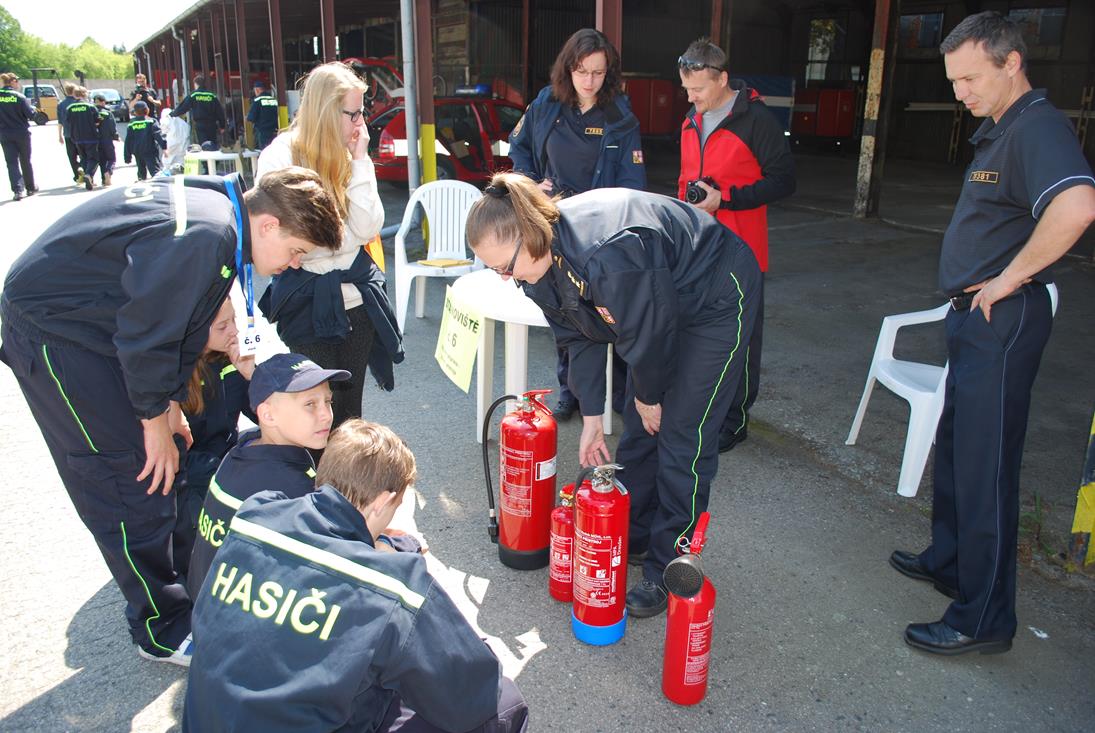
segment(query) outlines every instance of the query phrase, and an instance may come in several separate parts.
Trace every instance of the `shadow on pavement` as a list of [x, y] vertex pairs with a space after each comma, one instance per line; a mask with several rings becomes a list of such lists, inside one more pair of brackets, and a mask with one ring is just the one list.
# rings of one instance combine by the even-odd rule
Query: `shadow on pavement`
[[[187, 671], [174, 665], [155, 663], [141, 659], [129, 638], [123, 618], [123, 601], [113, 581], [106, 584], [77, 611], [66, 631], [68, 643], [64, 657], [65, 666], [74, 671], [71, 676], [0, 720], [0, 731], [127, 731], [132, 728], [166, 730], [179, 730], [174, 721], [180, 720]], [[149, 717], [161, 718], [154, 726]], [[144, 719], [140, 725], [135, 725], [137, 717]], [[160, 703], [148, 709], [162, 696]]]

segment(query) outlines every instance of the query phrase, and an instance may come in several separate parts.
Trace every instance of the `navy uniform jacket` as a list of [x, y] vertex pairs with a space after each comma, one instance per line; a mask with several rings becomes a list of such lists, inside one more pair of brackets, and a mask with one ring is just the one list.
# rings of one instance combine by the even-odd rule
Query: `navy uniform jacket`
[[195, 651], [190, 668], [182, 731], [261, 731], [265, 733], [323, 731], [375, 732], [395, 694], [427, 721], [446, 730], [462, 731], [474, 728], [497, 714], [501, 675], [499, 662], [427, 571], [425, 560], [418, 554], [378, 552], [362, 515], [334, 488], [324, 486], [296, 500], [275, 492], [261, 492], [243, 503], [195, 601], [193, 624]]
[[66, 112], [66, 119], [71, 136], [75, 143], [88, 145], [95, 144], [99, 141], [99, 110], [93, 103], [83, 100], [78, 100], [69, 106]]
[[77, 101], [76, 97], [69, 95], [58, 103], [57, 112], [58, 121], [62, 128], [63, 138], [71, 138], [71, 134], [67, 120], [67, 108]]
[[[605, 110], [607, 121], [602, 140], [601, 150], [594, 172], [591, 188], [622, 187], [643, 190], [646, 185], [639, 124], [631, 110], [627, 95], [619, 95]], [[559, 118], [561, 103], [552, 95], [551, 86], [544, 88], [526, 110], [525, 114], [511, 133], [509, 154], [515, 170], [539, 182], [545, 176], [547, 139]]]
[[179, 117], [191, 111], [193, 125], [198, 126], [206, 126], [215, 122], [218, 129], [223, 129], [225, 125], [225, 110], [214, 92], [199, 88], [188, 96], [170, 113], [172, 117]]
[[98, 108], [99, 122], [99, 141], [100, 143], [109, 145], [118, 138], [116, 122], [111, 111], [108, 109]]
[[28, 135], [29, 121], [33, 119], [34, 109], [30, 101], [21, 93], [6, 85], [0, 91], [0, 138], [20, 138]]
[[[139, 418], [153, 418], [167, 410], [169, 400], [184, 401], [190, 376], [207, 341], [210, 324], [226, 298], [236, 269], [237, 217], [242, 217], [243, 262], [250, 262], [250, 229], [238, 177], [179, 176], [136, 183], [128, 188], [111, 190], [85, 203], [47, 229], [14, 263], [5, 281], [0, 304], [0, 314], [11, 327], [38, 342], [61, 347], [82, 348], [119, 360], [132, 406]], [[241, 208], [237, 210], [227, 195], [226, 185], [233, 186]], [[185, 206], [178, 206], [179, 197], [184, 197]]]
[[130, 163], [134, 155], [146, 160], [150, 158], [158, 158], [166, 147], [166, 140], [156, 120], [150, 117], [134, 117], [129, 123], [123, 150], [124, 162]]
[[276, 99], [268, 94], [264, 94], [253, 99], [246, 119], [258, 130], [270, 136], [277, 132], [278, 125], [278, 104]]
[[560, 214], [552, 244], [553, 265], [538, 283], [522, 283], [523, 291], [543, 309], [560, 347], [568, 350], [571, 361], [571, 386], [583, 408], [597, 415], [605, 403], [605, 344], [610, 343], [629, 365], [636, 398], [647, 404], [660, 404], [675, 375], [679, 333], [709, 304], [733, 290], [733, 264], [747, 244], [703, 210], [669, 197], [626, 189], [600, 189], [571, 197], [558, 203]]
[[307, 448], [291, 445], [253, 445], [262, 436], [256, 427], [240, 436], [238, 444], [226, 454], [211, 482], [198, 519], [198, 531], [190, 561], [187, 584], [190, 597], [195, 598], [200, 590], [218, 549], [223, 542], [232, 518], [243, 502], [256, 493], [273, 489], [293, 499], [315, 490], [315, 464]]

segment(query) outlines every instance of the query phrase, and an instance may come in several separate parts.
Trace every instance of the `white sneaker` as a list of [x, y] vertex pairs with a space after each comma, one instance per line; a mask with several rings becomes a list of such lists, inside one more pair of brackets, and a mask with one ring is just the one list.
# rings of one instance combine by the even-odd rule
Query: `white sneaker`
[[192, 634], [188, 634], [175, 652], [169, 655], [157, 655], [147, 651], [138, 645], [138, 653], [140, 657], [147, 660], [157, 662], [165, 662], [188, 668], [190, 666], [193, 649], [193, 643]]

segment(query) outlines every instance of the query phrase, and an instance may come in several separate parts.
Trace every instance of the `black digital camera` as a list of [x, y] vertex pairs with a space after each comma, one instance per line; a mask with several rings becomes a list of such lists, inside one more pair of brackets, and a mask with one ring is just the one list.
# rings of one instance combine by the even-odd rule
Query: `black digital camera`
[[707, 192], [697, 184], [701, 181], [716, 190], [720, 190], [712, 177], [703, 177], [698, 180], [689, 181], [686, 186], [685, 193], [685, 200], [691, 204], [698, 204], [706, 198]]

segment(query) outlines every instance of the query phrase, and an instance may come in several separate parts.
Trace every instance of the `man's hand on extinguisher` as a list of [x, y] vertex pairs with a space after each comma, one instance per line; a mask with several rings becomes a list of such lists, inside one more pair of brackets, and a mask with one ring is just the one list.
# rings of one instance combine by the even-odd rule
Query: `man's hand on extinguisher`
[[583, 416], [583, 426], [579, 448], [579, 460], [582, 467], [602, 465], [611, 462], [611, 458], [605, 442], [602, 424], [602, 416]]

